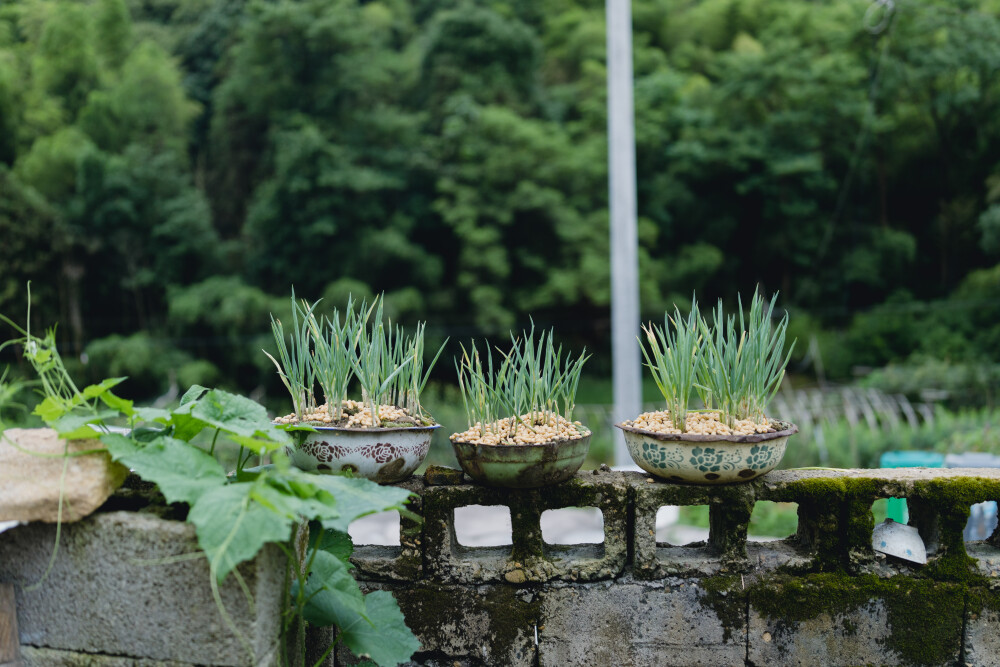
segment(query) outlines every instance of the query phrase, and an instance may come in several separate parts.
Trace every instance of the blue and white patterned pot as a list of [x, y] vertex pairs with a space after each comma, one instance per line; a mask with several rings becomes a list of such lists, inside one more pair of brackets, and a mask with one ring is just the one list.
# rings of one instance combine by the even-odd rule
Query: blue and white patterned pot
[[701, 484], [724, 484], [750, 481], [768, 472], [778, 465], [784, 453], [788, 438], [799, 430], [793, 423], [771, 421], [776, 432], [737, 436], [657, 433], [620, 424], [615, 425], [622, 429], [631, 456], [639, 467], [651, 474], [671, 482]]
[[296, 433], [297, 446], [288, 450], [293, 465], [305, 471], [322, 473], [349, 472], [382, 484], [395, 483], [408, 478], [420, 465], [428, 453], [433, 432], [441, 425], [423, 427], [370, 428], [315, 427], [313, 432], [300, 431]]

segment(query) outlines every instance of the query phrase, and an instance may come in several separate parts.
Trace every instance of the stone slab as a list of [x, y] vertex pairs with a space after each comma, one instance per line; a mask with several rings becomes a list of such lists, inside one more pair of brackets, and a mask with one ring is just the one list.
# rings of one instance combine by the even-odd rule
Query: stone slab
[[604, 584], [598, 583], [545, 589], [542, 593], [541, 622], [539, 626], [539, 664], [543, 666], [589, 666], [593, 665], [687, 667], [702, 665], [716, 667], [730, 665], [743, 667], [745, 656], [745, 597], [736, 589], [724, 596], [708, 592], [696, 579], [669, 579], [663, 584], [644, 582]]
[[[65, 457], [66, 453], [72, 454], [103, 447], [99, 440], [61, 440], [53, 429], [37, 429], [8, 429], [0, 434], [0, 521], [39, 521], [53, 523], [60, 519], [65, 523], [79, 521], [100, 507], [123, 482], [128, 473], [126, 468], [111, 461], [107, 452]], [[60, 493], [62, 493], [62, 516], [59, 516]]]
[[220, 587], [221, 600], [243, 641], [228, 627], [213, 598], [207, 561], [202, 557], [171, 562], [171, 558], [197, 552], [193, 525], [163, 519], [148, 514], [132, 512], [97, 513], [78, 523], [64, 525], [51, 571], [45, 574], [55, 543], [55, 526], [35, 523], [19, 527], [0, 535], [0, 582], [15, 583], [21, 645], [130, 658], [237, 667], [266, 664], [274, 657], [280, 629], [280, 609], [285, 590], [285, 558], [277, 547], [267, 547], [255, 560], [238, 568], [253, 598], [253, 609], [232, 575]]

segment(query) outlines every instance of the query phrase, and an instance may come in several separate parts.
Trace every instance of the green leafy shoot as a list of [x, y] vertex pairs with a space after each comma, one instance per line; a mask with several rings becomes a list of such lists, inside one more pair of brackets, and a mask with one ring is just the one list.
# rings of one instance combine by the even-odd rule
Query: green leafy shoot
[[334, 308], [332, 317], [324, 317], [322, 325], [315, 315], [310, 312], [309, 323], [314, 348], [313, 357], [316, 373], [328, 409], [335, 422], [343, 418], [343, 404], [347, 397], [348, 388], [353, 375], [351, 359], [358, 328], [358, 317], [354, 310], [354, 300], [349, 296], [347, 305], [342, 318], [338, 309]]
[[707, 408], [718, 407], [728, 427], [732, 428], [737, 419], [750, 419], [758, 423], [764, 422], [766, 407], [780, 386], [794, 343], [785, 355], [784, 346], [788, 320], [787, 312], [776, 324], [772, 324], [777, 293], [767, 305], [758, 290], [754, 292], [748, 316], [744, 317], [741, 298], [739, 318], [732, 316], [725, 317], [720, 299], [714, 313], [714, 321], [711, 330], [703, 319], [699, 324], [703, 337], [697, 388]]
[[293, 290], [292, 299], [292, 328], [290, 334], [286, 336], [284, 327], [280, 320], [271, 315], [271, 326], [280, 362], [265, 350], [264, 352], [277, 368], [279, 376], [290, 395], [296, 417], [301, 422], [307, 410], [315, 406], [314, 387], [316, 376], [316, 367], [311, 361], [310, 340], [312, 336], [310, 322], [313, 318], [313, 312], [319, 302], [310, 305], [303, 300], [301, 306], [295, 299]]
[[[589, 356], [585, 351], [577, 358], [567, 355], [564, 360], [562, 346], [556, 347], [552, 330], [536, 337], [533, 324], [531, 330], [523, 333], [523, 340], [511, 334], [511, 347], [506, 353], [500, 352], [499, 365], [495, 365], [492, 351], [487, 346], [485, 356], [485, 365], [474, 340], [468, 350], [462, 345], [462, 357], [455, 360], [458, 381], [469, 428], [477, 428], [483, 436], [496, 430], [500, 421], [509, 418], [513, 424], [512, 436], [521, 425], [533, 430], [533, 425], [545, 423], [557, 415], [571, 422], [583, 366]], [[526, 417], [526, 423], [519, 418]]]
[[[365, 314], [358, 332], [356, 345], [352, 351], [351, 364], [362, 391], [362, 402], [367, 403], [371, 409], [373, 426], [380, 427], [379, 406], [389, 402], [394, 378], [401, 372], [404, 366], [412, 363], [412, 358], [404, 358], [403, 352], [398, 330], [394, 331], [391, 324], [384, 321], [382, 299], [377, 299]], [[371, 328], [366, 323], [372, 318]]]
[[9, 368], [5, 368], [0, 375], [0, 433], [6, 428], [3, 418], [3, 410], [18, 410], [24, 413], [28, 412], [27, 406], [15, 400], [20, 392], [30, 386], [33, 383], [22, 381], [8, 381]]
[[664, 316], [664, 326], [660, 328], [650, 323], [649, 327], [643, 327], [648, 347], [642, 346], [642, 351], [647, 367], [651, 370], [655, 383], [666, 401], [673, 427], [685, 433], [689, 401], [696, 379], [699, 364], [702, 355], [700, 329], [701, 318], [696, 300], [692, 299], [691, 310], [685, 320], [676, 306], [673, 317]]
[[406, 409], [411, 416], [427, 424], [434, 423], [420, 402], [420, 396], [443, 349], [443, 343], [429, 365], [424, 364], [426, 323], [418, 323], [416, 331], [410, 336], [384, 316], [383, 298], [380, 294], [370, 305], [363, 301], [358, 309], [350, 296], [344, 313], [334, 308], [332, 316], [320, 316], [317, 311], [317, 303], [293, 302], [293, 329], [287, 336], [280, 322], [272, 317], [272, 327], [277, 345], [278, 359], [265, 352], [275, 365], [292, 398], [297, 420], [302, 423], [304, 415], [317, 408], [312, 388], [319, 383], [330, 416], [334, 423], [344, 418], [343, 408], [352, 379], [356, 378], [362, 393], [361, 400], [371, 409], [374, 426], [382, 426], [378, 406], [391, 405]]
[[[365, 479], [309, 474], [291, 467], [284, 448], [292, 442], [288, 432], [270, 422], [264, 407], [247, 398], [198, 385], [190, 388], [173, 411], [137, 407], [110, 391], [122, 379], [112, 379], [78, 390], [57, 352], [53, 329], [41, 340], [1, 315], [22, 337], [1, 344], [0, 349], [19, 343], [39, 376], [43, 400], [34, 411], [64, 438], [99, 437], [105, 449], [96, 448], [86, 453], [106, 453], [143, 479], [156, 484], [167, 502], [189, 504], [188, 521], [195, 526], [198, 543], [209, 564], [212, 590], [222, 618], [251, 656], [250, 663], [258, 663], [250, 641], [237, 629], [224, 605], [218, 586], [231, 574], [247, 590], [236, 567], [258, 555], [269, 544], [275, 544], [289, 556], [289, 562], [300, 562], [294, 539], [295, 528], [308, 521], [323, 527], [332, 537], [310, 547], [307, 567], [300, 568], [290, 586], [298, 604], [292, 613], [317, 625], [344, 624], [340, 637], [358, 654], [371, 655], [379, 665], [394, 665], [407, 660], [420, 647], [389, 594], [363, 595], [350, 572], [348, 526], [355, 518], [392, 509], [412, 519], [417, 517], [405, 507], [411, 492], [395, 487], [384, 487]], [[215, 442], [221, 438], [242, 447], [236, 472], [227, 474], [214, 456]], [[303, 302], [293, 322], [295, 346], [309, 336], [313, 306]], [[252, 454], [270, 455], [272, 463], [249, 470], [244, 466]], [[196, 444], [204, 433], [211, 435], [211, 446]], [[110, 421], [125, 422], [126, 428], [112, 431]], [[304, 636], [296, 648], [305, 652]]]

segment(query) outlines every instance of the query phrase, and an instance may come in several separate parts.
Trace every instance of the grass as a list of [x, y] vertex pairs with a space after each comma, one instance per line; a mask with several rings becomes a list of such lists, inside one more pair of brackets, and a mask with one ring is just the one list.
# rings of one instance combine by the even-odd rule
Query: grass
[[675, 306], [673, 319], [665, 314], [663, 327], [659, 328], [651, 323], [648, 327], [643, 327], [648, 348], [642, 345], [642, 354], [657, 386], [667, 405], [674, 428], [685, 432], [688, 406], [703, 352], [699, 331], [701, 319], [696, 300], [692, 299], [691, 309], [686, 321]]
[[548, 422], [551, 417], [557, 415], [572, 422], [583, 366], [588, 357], [585, 351], [577, 358], [567, 355], [564, 360], [562, 346], [556, 347], [552, 331], [541, 333], [536, 340], [534, 326], [520, 338], [511, 333], [511, 347], [506, 353], [500, 352], [496, 365], [492, 349], [487, 345], [482, 356], [474, 340], [467, 351], [463, 344], [461, 358], [455, 360], [458, 382], [468, 429], [478, 428], [482, 436], [491, 432], [502, 419], [512, 418], [514, 434], [521, 424], [520, 416], [528, 416], [525, 428], [531, 428], [533, 424]]
[[794, 341], [785, 354], [784, 345], [788, 322], [787, 312], [777, 324], [772, 324], [777, 293], [766, 306], [759, 291], [754, 292], [748, 315], [744, 317], [741, 297], [739, 301], [738, 329], [735, 315], [726, 317], [720, 300], [714, 312], [714, 320], [711, 329], [703, 318], [699, 324], [703, 335], [702, 363], [698, 365], [699, 381], [697, 387], [706, 408], [718, 407], [726, 424], [732, 428], [736, 419], [750, 419], [758, 423], [764, 422], [766, 408], [779, 387], [794, 346]]
[[335, 307], [330, 315], [317, 316], [318, 301], [312, 304], [304, 300], [296, 303], [293, 292], [292, 327], [287, 336], [281, 322], [272, 316], [272, 329], [279, 359], [264, 351], [277, 368], [280, 377], [291, 397], [297, 420], [302, 422], [305, 414], [316, 409], [315, 386], [319, 385], [329, 412], [336, 422], [343, 418], [342, 407], [353, 379], [360, 387], [362, 401], [371, 409], [373, 426], [380, 427], [379, 406], [391, 405], [408, 410], [410, 415], [429, 424], [434, 422], [421, 405], [420, 395], [426, 385], [432, 369], [444, 348], [443, 344], [429, 365], [423, 365], [425, 323], [418, 323], [414, 335], [407, 336], [404, 330], [384, 317], [384, 299], [378, 295], [369, 306], [365, 301], [356, 309], [354, 300], [349, 296], [343, 315]]

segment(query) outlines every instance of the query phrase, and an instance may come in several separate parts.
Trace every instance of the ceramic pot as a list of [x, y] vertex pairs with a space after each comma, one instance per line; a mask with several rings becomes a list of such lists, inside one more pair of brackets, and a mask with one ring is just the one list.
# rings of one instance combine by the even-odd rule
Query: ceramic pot
[[591, 433], [581, 438], [536, 444], [502, 445], [487, 445], [455, 441], [451, 441], [457, 458], [464, 472], [477, 482], [488, 486], [512, 488], [535, 488], [559, 483], [572, 477], [582, 465], [589, 450]]
[[775, 432], [736, 436], [657, 433], [621, 424], [615, 425], [623, 431], [630, 455], [637, 465], [648, 473], [672, 482], [699, 484], [724, 484], [750, 481], [768, 472], [778, 465], [784, 453], [788, 437], [797, 432], [797, 427], [792, 423], [772, 421]]
[[433, 433], [440, 425], [431, 426], [367, 429], [332, 427], [316, 427], [314, 432], [296, 431], [297, 445], [288, 451], [293, 465], [305, 471], [323, 473], [346, 472], [383, 484], [399, 482], [409, 477], [422, 463], [428, 452]]

